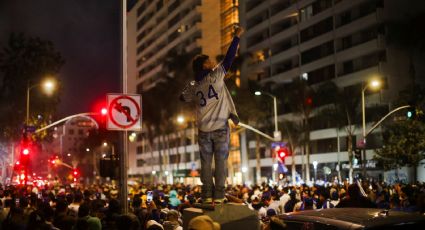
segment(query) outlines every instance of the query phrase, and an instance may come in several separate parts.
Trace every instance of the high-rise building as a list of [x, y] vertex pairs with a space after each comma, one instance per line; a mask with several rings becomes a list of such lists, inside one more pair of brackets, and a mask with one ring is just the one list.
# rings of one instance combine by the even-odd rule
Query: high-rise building
[[[358, 93], [351, 96], [360, 98], [362, 87], [373, 77], [379, 77], [385, 85], [378, 93], [366, 91], [366, 114], [367, 130], [377, 117], [370, 116], [381, 110], [379, 114], [383, 115], [393, 108], [392, 102], [400, 90], [408, 84], [409, 64], [406, 52], [387, 43], [387, 22], [399, 19], [414, 9], [413, 5], [394, 0], [280, 0], [248, 0], [240, 4], [240, 20], [246, 31], [241, 40], [241, 53], [252, 58], [244, 63], [241, 74], [243, 83], [249, 80], [256, 81], [263, 85], [269, 85], [273, 88], [292, 82], [295, 78], [303, 78], [310, 87], [316, 87], [326, 81], [334, 81], [340, 88], [358, 87]], [[329, 175], [336, 176], [336, 163], [340, 160], [344, 178], [346, 176], [348, 156], [347, 151], [347, 133], [342, 129], [338, 130], [335, 126], [320, 122], [319, 118], [313, 114], [311, 120], [315, 120], [310, 132], [311, 146], [310, 164], [316, 161], [319, 169], [327, 167], [331, 170]], [[368, 144], [370, 148], [366, 151], [367, 165], [370, 175], [377, 176], [380, 172], [374, 173], [375, 166], [372, 160], [374, 147], [380, 146], [380, 132], [368, 135]], [[267, 175], [262, 175], [270, 178], [273, 171], [270, 156], [265, 149], [262, 169]], [[296, 116], [287, 111], [283, 102], [279, 109], [279, 120], [297, 120]], [[301, 166], [307, 159], [298, 151], [295, 157], [297, 171], [301, 174]], [[256, 159], [250, 156], [247, 167], [252, 179]], [[355, 130], [355, 143], [359, 144], [362, 138], [361, 127]], [[293, 159], [290, 155], [285, 163], [290, 166]], [[250, 141], [249, 146], [251, 152], [254, 144]], [[324, 171], [320, 169], [322, 176]]]
[[[127, 15], [128, 67], [128, 87], [129, 93], [137, 93], [142, 94], [151, 89], [168, 74], [166, 64], [170, 54], [190, 54], [194, 55], [202, 53], [209, 55], [213, 59], [223, 54], [232, 40], [233, 26], [239, 22], [238, 13], [238, 0], [139, 0]], [[188, 177], [191, 171], [199, 167], [199, 154], [196, 139], [197, 131], [192, 121], [185, 121], [180, 126], [181, 130], [172, 134], [155, 136], [150, 144], [145, 133], [138, 133], [130, 146], [129, 157], [129, 174], [133, 176], [148, 175], [154, 175], [150, 178], [156, 178], [160, 175], [168, 178], [175, 177]]]

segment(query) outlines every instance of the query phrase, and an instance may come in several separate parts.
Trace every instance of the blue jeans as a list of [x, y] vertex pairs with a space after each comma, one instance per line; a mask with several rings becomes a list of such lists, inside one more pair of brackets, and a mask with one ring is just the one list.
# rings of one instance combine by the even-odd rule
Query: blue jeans
[[[224, 198], [225, 181], [227, 174], [227, 161], [229, 153], [229, 136], [230, 132], [228, 127], [217, 130], [210, 132], [205, 132], [199, 131], [198, 138], [199, 147], [200, 151], [201, 167], [201, 171], [202, 193], [202, 198], [209, 198], [220, 199]], [[213, 181], [212, 162], [214, 156], [215, 167], [214, 176], [214, 183]]]

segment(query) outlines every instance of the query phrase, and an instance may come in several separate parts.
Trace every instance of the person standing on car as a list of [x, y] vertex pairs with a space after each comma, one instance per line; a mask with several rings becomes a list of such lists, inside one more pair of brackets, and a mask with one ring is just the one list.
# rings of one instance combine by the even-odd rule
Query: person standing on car
[[[235, 35], [222, 62], [215, 66], [208, 56], [203, 54], [195, 56], [192, 65], [195, 76], [195, 81], [191, 82], [182, 92], [180, 99], [187, 102], [193, 101], [196, 96], [197, 101], [196, 106], [196, 114], [198, 130], [198, 140], [200, 152], [201, 164], [202, 197], [204, 203], [223, 203], [227, 160], [229, 152], [229, 128], [228, 119], [230, 119], [237, 125], [239, 121], [233, 101], [224, 81], [225, 76], [231, 65], [236, 54], [239, 43], [239, 38], [244, 30], [240, 27], [236, 27], [235, 31]], [[212, 163], [213, 157], [215, 162], [215, 173], [212, 172]]]

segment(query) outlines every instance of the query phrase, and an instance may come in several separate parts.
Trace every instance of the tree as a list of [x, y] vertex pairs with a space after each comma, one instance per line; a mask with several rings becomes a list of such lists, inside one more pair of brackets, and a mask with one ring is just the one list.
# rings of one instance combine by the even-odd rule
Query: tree
[[[154, 87], [142, 93], [143, 95], [144, 118], [146, 125], [147, 135], [150, 151], [152, 154], [154, 147], [154, 138], [159, 136], [159, 140], [169, 151], [170, 143], [168, 137], [163, 136], [173, 132], [176, 128], [175, 120], [178, 113], [188, 113], [184, 111], [190, 110], [191, 104], [179, 103], [179, 97], [182, 90], [187, 83], [192, 80], [193, 74], [189, 67], [194, 53], [178, 53], [171, 50], [163, 64], [163, 70], [158, 76], [160, 79]], [[159, 165], [163, 165], [163, 160], [167, 160], [162, 150], [158, 150], [160, 151]], [[179, 163], [179, 157], [176, 157], [177, 162], [171, 162], [174, 163]], [[168, 151], [168, 157], [170, 154]]]
[[353, 138], [355, 135], [356, 124], [359, 124], [359, 120], [355, 118], [360, 117], [360, 95], [357, 95], [362, 91], [357, 87], [350, 87], [342, 89], [338, 87], [333, 81], [327, 81], [319, 86], [316, 92], [317, 105], [321, 107], [318, 112], [318, 116], [322, 115], [324, 117], [335, 126], [337, 127], [337, 134], [341, 128], [344, 128], [347, 135], [347, 149], [349, 161], [349, 179], [351, 183], [353, 179], [353, 160], [354, 156], [353, 151]]
[[[56, 75], [64, 63], [64, 60], [60, 54], [55, 48], [52, 42], [36, 37], [29, 37], [22, 34], [12, 34], [9, 39], [0, 52], [0, 125], [2, 128], [0, 135], [1, 140], [19, 139], [20, 130], [25, 119], [26, 92], [28, 85], [33, 85], [39, 83], [44, 76], [49, 75]], [[59, 95], [57, 92], [49, 98], [39, 93], [31, 92], [31, 115], [30, 119], [32, 124], [39, 125], [50, 120], [59, 102]], [[40, 117], [35, 115], [41, 115]]]
[[288, 107], [289, 110], [294, 113], [300, 115], [300, 120], [298, 125], [301, 129], [302, 136], [300, 136], [300, 143], [303, 147], [303, 152], [306, 157], [306, 164], [302, 166], [302, 171], [303, 179], [307, 179], [307, 181], [310, 181], [310, 129], [310, 123], [311, 113], [313, 109], [314, 99], [314, 91], [308, 84], [306, 80], [302, 79], [296, 78], [290, 84], [281, 86], [281, 87], [275, 89], [276, 94], [279, 98], [283, 98]]
[[404, 166], [414, 167], [414, 178], [416, 181], [417, 175], [417, 167], [422, 160], [425, 159], [425, 124], [415, 120], [406, 120], [404, 121], [398, 121], [387, 126], [385, 128], [383, 135], [384, 144], [382, 148], [375, 150], [376, 154], [375, 159], [382, 164], [385, 170], [397, 169]]
[[295, 155], [297, 151], [302, 145], [301, 141], [302, 133], [302, 128], [297, 122], [284, 121], [282, 124], [284, 128], [284, 133], [283, 131], [282, 136], [288, 140], [290, 153], [291, 153], [292, 160], [291, 171], [292, 179], [292, 183], [295, 184], [296, 182], [296, 176]]

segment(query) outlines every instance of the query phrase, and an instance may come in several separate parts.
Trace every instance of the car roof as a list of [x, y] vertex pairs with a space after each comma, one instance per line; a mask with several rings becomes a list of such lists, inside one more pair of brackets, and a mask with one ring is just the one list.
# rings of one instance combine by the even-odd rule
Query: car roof
[[306, 221], [310, 220], [312, 221], [325, 223], [330, 224], [328, 223], [346, 222], [346, 224], [350, 223], [358, 226], [369, 227], [379, 226], [386, 225], [399, 224], [411, 222], [421, 222], [425, 223], [425, 217], [418, 214], [408, 213], [409, 212], [391, 211], [392, 210], [386, 211], [381, 209], [361, 208], [333, 208], [331, 209], [325, 209], [296, 212], [281, 215], [281, 218], [285, 220], [295, 220]]

